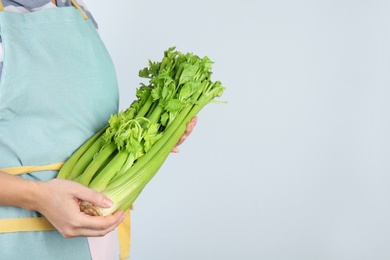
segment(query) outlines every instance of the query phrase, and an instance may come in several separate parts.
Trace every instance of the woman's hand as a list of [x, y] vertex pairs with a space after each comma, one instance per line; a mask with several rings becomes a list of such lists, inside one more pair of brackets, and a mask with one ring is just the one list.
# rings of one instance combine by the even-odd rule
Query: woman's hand
[[176, 145], [173, 149], [172, 152], [174, 153], [178, 153], [179, 151], [178, 146], [180, 145], [186, 140], [193, 130], [193, 129], [196, 125], [197, 121], [197, 117], [193, 117], [191, 121], [187, 124], [186, 129], [184, 133]]
[[38, 190], [36, 204], [33, 209], [43, 214], [62, 235], [66, 238], [81, 236], [93, 237], [102, 236], [112, 231], [121, 223], [126, 215], [121, 211], [116, 211], [113, 215], [105, 217], [101, 216], [90, 216], [80, 211], [79, 205], [82, 201], [86, 201], [101, 207], [108, 208], [112, 206], [112, 202], [104, 195], [75, 182], [59, 179], [54, 179], [47, 182], [34, 182], [37, 186]]

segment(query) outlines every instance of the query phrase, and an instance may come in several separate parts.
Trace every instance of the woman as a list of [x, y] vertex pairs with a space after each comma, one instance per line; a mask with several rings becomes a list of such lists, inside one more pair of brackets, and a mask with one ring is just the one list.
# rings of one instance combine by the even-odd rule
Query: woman
[[[76, 259], [115, 259], [116, 248], [114, 231], [125, 217], [124, 212], [118, 211], [107, 217], [94, 217], [83, 214], [79, 209], [79, 200], [85, 200], [102, 207], [111, 207], [113, 202], [102, 194], [70, 181], [55, 179], [58, 168], [81, 144], [106, 124], [109, 117], [118, 110], [118, 91], [114, 67], [108, 54], [96, 31], [94, 21], [89, 12], [74, 1], [44, 1], [18, 0], [12, 1], [2, 0], [5, 10], [0, 12], [0, 22], [3, 56], [0, 87], [0, 170], [0, 228], [0, 259]], [[196, 117], [188, 126], [179, 144], [189, 135], [196, 122]], [[108, 252], [109, 257], [95, 252], [99, 249]], [[13, 175], [4, 169], [14, 169]], [[98, 239], [91, 237], [104, 237]], [[55, 230], [48, 227], [54, 226]]]

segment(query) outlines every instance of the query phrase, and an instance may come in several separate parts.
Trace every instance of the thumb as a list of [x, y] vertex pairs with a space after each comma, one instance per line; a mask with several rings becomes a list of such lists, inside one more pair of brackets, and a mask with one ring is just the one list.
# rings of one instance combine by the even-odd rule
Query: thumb
[[99, 192], [95, 191], [80, 184], [80, 188], [77, 194], [77, 198], [88, 202], [93, 204], [94, 205], [105, 208], [109, 208], [114, 205], [113, 201], [103, 194]]

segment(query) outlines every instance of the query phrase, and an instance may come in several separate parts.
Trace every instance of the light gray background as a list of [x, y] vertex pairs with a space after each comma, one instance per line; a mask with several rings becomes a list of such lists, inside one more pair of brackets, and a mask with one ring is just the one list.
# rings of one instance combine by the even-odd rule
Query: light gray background
[[139, 86], [138, 70], [146, 66], [148, 59], [160, 60], [164, 50], [171, 46], [177, 46], [178, 50], [209, 56], [214, 62], [214, 80], [221, 80], [227, 88], [223, 98], [230, 103], [224, 105], [209, 104], [199, 115], [198, 125], [179, 153], [171, 155], [160, 171], [136, 201], [132, 219], [132, 260], [238, 260], [286, 260], [332, 259], [339, 260], [390, 260], [390, 159], [389, 117], [390, 76], [390, 1], [346, 0], [300, 1], [284, 0], [205, 0], [125, 1], [113, 0], [108, 1], [85, 1], [100, 25], [100, 32], [113, 58], [119, 79], [121, 95], [121, 107], [125, 109], [135, 97], [135, 88]]

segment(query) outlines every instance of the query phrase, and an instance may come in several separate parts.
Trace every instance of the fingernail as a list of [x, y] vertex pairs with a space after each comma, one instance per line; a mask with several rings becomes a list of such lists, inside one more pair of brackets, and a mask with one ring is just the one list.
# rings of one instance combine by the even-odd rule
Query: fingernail
[[103, 201], [103, 205], [107, 207], [109, 207], [113, 206], [114, 203], [109, 199], [107, 198], [106, 197]]

